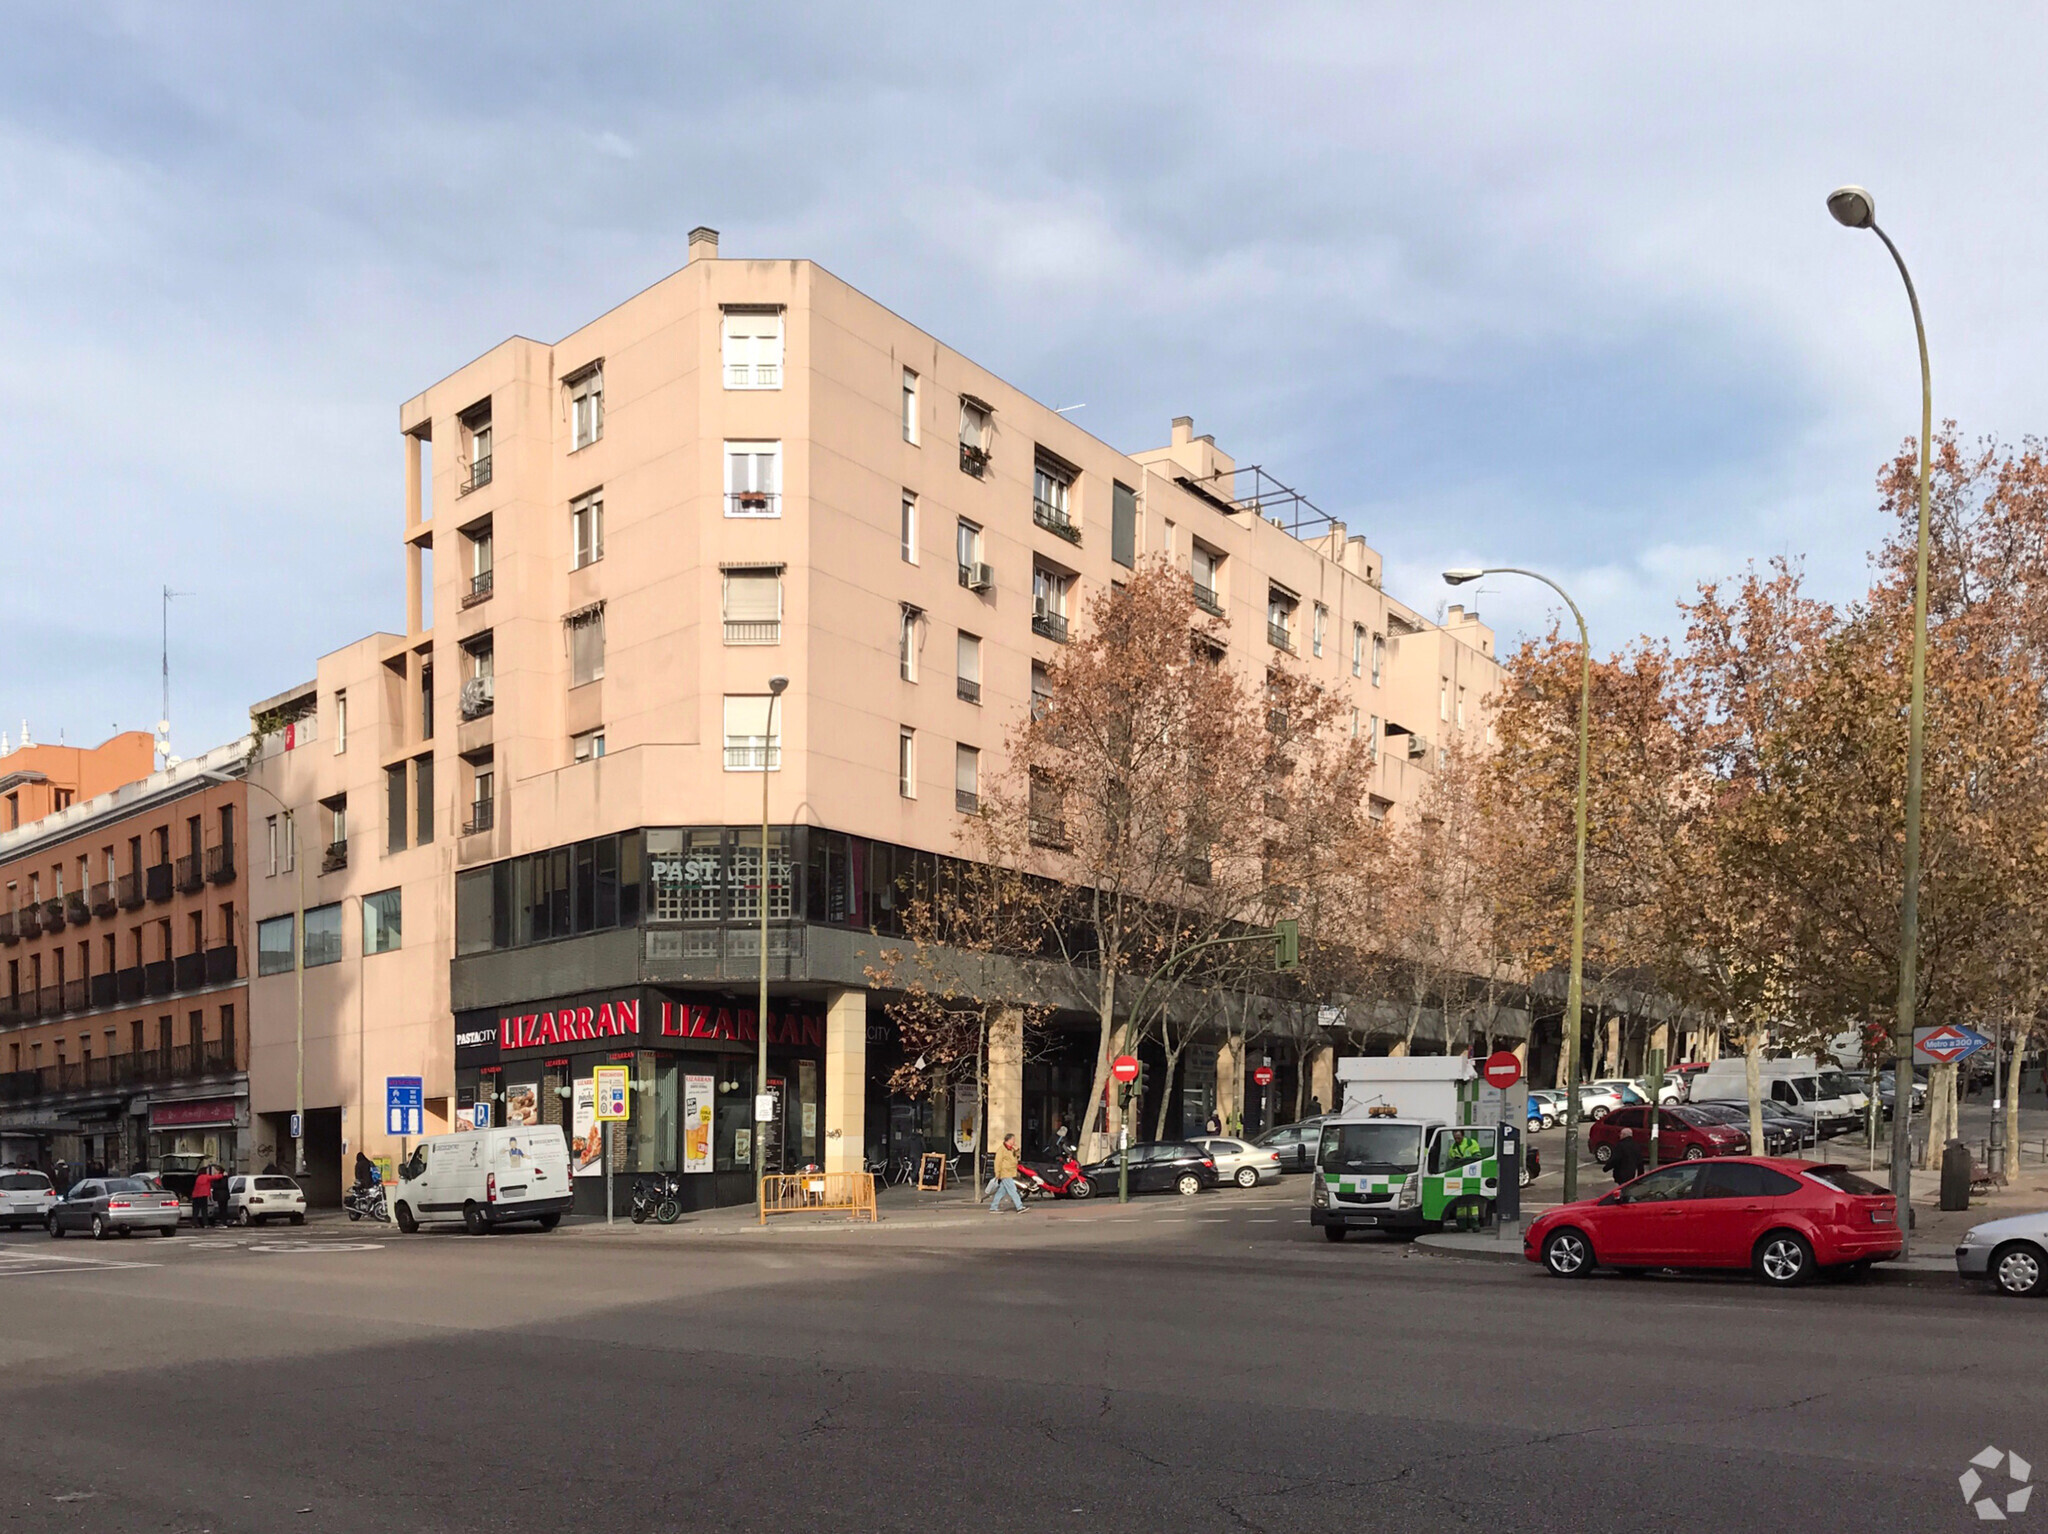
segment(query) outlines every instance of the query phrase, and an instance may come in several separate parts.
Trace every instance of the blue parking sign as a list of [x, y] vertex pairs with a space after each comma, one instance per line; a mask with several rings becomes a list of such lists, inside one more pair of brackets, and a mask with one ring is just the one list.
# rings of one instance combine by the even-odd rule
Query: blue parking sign
[[489, 1103], [485, 1101], [479, 1101], [473, 1106], [472, 1115], [474, 1124], [477, 1129], [486, 1129], [491, 1127], [491, 1108]]
[[387, 1133], [394, 1136], [417, 1137], [424, 1135], [423, 1078], [416, 1076], [387, 1078]]

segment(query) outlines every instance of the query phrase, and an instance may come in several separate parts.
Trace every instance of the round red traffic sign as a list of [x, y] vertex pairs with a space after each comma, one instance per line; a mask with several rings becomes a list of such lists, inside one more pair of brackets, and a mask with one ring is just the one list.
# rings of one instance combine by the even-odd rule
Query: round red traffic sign
[[1128, 1084], [1134, 1082], [1140, 1074], [1140, 1061], [1134, 1056], [1126, 1054], [1115, 1058], [1111, 1065], [1111, 1074], [1118, 1082]]
[[1270, 1066], [1262, 1065], [1254, 1069], [1253, 1080], [1256, 1085], [1263, 1087], [1270, 1085], [1274, 1078], [1274, 1071]]
[[1522, 1064], [1513, 1052], [1501, 1051], [1491, 1054], [1485, 1061], [1483, 1074], [1487, 1083], [1495, 1088], [1504, 1089], [1514, 1086], [1522, 1077]]

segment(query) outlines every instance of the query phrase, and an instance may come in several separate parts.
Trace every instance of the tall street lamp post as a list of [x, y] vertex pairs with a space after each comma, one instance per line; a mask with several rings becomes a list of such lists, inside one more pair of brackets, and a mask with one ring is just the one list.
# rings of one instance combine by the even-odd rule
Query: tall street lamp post
[[753, 1148], [756, 1179], [756, 1205], [760, 1208], [764, 1193], [766, 1169], [763, 1110], [768, 1093], [768, 978], [769, 836], [769, 797], [770, 771], [776, 760], [777, 750], [773, 743], [776, 704], [789, 682], [783, 675], [769, 678], [769, 700], [762, 744], [762, 806], [758, 895], [759, 919], [756, 1109]]
[[1546, 576], [1516, 567], [1456, 568], [1443, 573], [1446, 583], [1455, 587], [1491, 574], [1515, 574], [1541, 582], [1557, 593], [1573, 614], [1579, 630], [1581, 658], [1572, 922], [1568, 987], [1565, 1011], [1566, 1139], [1562, 1197], [1567, 1204], [1576, 1198], [1580, 1123], [1580, 1078], [1579, 1041], [1582, 994], [1590, 728], [1590, 639], [1584, 615], [1564, 589]]
[[1910, 1246], [1911, 1113], [1913, 1070], [1913, 1032], [1916, 1013], [1928, 591], [1929, 578], [1931, 433], [1932, 429], [1931, 375], [1925, 331], [1916, 289], [1898, 248], [1876, 222], [1873, 196], [1854, 185], [1838, 188], [1826, 198], [1830, 214], [1846, 228], [1867, 229], [1878, 236], [1894, 260], [1906, 288], [1918, 342], [1922, 391], [1915, 584], [1911, 654], [1898, 994], [1895, 1011], [1894, 1068], [1895, 1085], [1891, 1175], [1897, 1225], [1902, 1241]]
[[302, 1180], [307, 1172], [304, 1140], [305, 1116], [304, 898], [303, 865], [297, 851], [295, 815], [276, 793], [245, 778], [236, 778], [220, 771], [208, 770], [199, 774], [202, 778], [220, 784], [239, 784], [264, 795], [277, 805], [288, 837], [295, 884], [294, 959], [296, 1025], [296, 1054], [295, 1122], [298, 1132], [294, 1139], [294, 1171]]

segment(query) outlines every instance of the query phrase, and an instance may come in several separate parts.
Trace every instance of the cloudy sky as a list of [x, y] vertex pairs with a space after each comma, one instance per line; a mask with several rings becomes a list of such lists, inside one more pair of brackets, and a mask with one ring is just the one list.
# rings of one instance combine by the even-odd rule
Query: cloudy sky
[[[77, 743], [157, 717], [159, 587], [172, 588], [173, 741], [186, 754], [239, 733], [249, 703], [311, 674], [317, 654], [401, 619], [399, 402], [514, 331], [552, 340], [680, 265], [692, 225], [718, 226], [728, 255], [809, 256], [1050, 404], [1087, 403], [1077, 422], [1130, 451], [1159, 444], [1179, 413], [1244, 462], [1263, 462], [1383, 549], [1393, 589], [1433, 608], [1444, 565], [1482, 560], [1542, 567], [1581, 597], [1603, 646], [1671, 627], [1674, 600], [1750, 558], [1801, 554], [1823, 592], [1852, 593], [1875, 538], [1874, 470], [1917, 425], [1917, 376], [1904, 295], [1880, 245], [1827, 219], [1826, 190], [1861, 180], [1913, 264], [1931, 326], [1938, 414], [2010, 438], [2048, 427], [2039, 291], [2048, 267], [2040, 13], [1767, 7], [1710, 7], [1682, 26], [1635, 8], [1200, 7], [706, 6], [679, 20], [666, 7], [5, 5], [0, 70], [0, 484], [9, 663], [0, 669], [0, 725]], [[1497, 581], [1480, 602], [1507, 634], [1546, 621], [1542, 593]]]

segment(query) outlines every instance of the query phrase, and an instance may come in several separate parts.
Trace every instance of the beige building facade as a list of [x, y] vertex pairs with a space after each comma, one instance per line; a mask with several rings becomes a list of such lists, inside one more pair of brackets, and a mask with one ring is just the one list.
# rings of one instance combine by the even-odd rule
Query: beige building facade
[[[1190, 573], [1192, 600], [1227, 620], [1229, 664], [1301, 667], [1344, 693], [1379, 747], [1375, 813], [1413, 802], [1452, 739], [1479, 730], [1499, 674], [1491, 631], [1456, 607], [1442, 625], [1383, 590], [1379, 552], [1177, 418], [1162, 448], [1123, 454], [807, 260], [721, 260], [715, 233], [697, 230], [684, 268], [554, 344], [513, 337], [404, 404], [406, 627], [323, 659], [316, 680], [258, 711], [266, 752], [250, 775], [304, 820], [346, 796], [346, 864], [312, 878], [308, 900], [331, 905], [402, 890], [403, 941], [360, 959], [361, 921], [344, 916], [339, 960], [308, 979], [309, 1104], [324, 1112], [380, 1105], [384, 1075], [422, 1076], [430, 1126], [531, 1117], [578, 1131], [576, 1083], [609, 1058], [631, 1063], [637, 1090], [618, 1169], [682, 1172], [692, 1204], [746, 1197], [757, 1088], [779, 1105], [763, 1129], [780, 1163], [851, 1167], [951, 1133], [951, 1105], [893, 1103], [882, 1089], [896, 1046], [863, 970], [898, 920], [898, 880], [956, 847], [958, 828], [1092, 591], [1161, 554]], [[1078, 1106], [1086, 1068], [1020, 1065], [991, 1094], [1029, 1139]], [[260, 1113], [278, 1112], [280, 991], [292, 977], [258, 972], [251, 1089]], [[769, 1080], [754, 1081], [754, 1002], [762, 898], [770, 920]], [[291, 893], [256, 867], [252, 900], [259, 917], [290, 911]], [[283, 748], [286, 721], [308, 716], [320, 739]], [[390, 1151], [376, 1126], [327, 1138]], [[764, 882], [760, 830], [765, 765], [771, 825]]]

